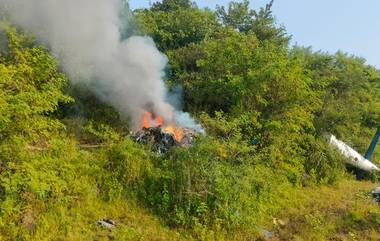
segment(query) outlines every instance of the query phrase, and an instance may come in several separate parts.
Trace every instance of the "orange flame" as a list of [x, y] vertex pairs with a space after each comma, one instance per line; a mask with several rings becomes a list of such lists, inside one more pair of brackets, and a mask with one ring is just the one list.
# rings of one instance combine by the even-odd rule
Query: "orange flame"
[[162, 117], [158, 116], [159, 117], [156, 117], [155, 121], [157, 126], [162, 126], [163, 125], [163, 121]]
[[149, 121], [151, 117], [151, 114], [149, 112], [145, 112], [142, 119], [141, 124], [140, 122], [140, 127], [141, 129], [145, 128], [149, 128], [150, 126]]
[[145, 112], [141, 121], [140, 126], [141, 129], [145, 128], [156, 127], [162, 127], [162, 130], [166, 133], [172, 134], [174, 138], [177, 142], [181, 142], [181, 141], [183, 137], [183, 130], [175, 125], [175, 123], [165, 124], [164, 123], [163, 118], [159, 116], [155, 117], [154, 116], [153, 114], [149, 112]]
[[159, 117], [153, 118], [153, 115], [149, 112], [145, 112], [143, 116], [142, 120], [140, 124], [140, 127], [141, 129], [146, 128], [162, 126], [163, 122], [163, 121], [162, 117]]
[[176, 141], [180, 142], [182, 140], [183, 136], [183, 132], [181, 128], [177, 128], [174, 124], [169, 124], [171, 125], [167, 125], [163, 130], [165, 132], [173, 135]]

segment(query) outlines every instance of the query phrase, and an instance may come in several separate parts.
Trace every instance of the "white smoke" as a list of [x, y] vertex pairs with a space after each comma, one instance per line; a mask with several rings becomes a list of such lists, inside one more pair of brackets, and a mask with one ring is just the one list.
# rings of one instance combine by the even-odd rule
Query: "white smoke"
[[206, 133], [201, 125], [196, 123], [191, 117], [189, 113], [184, 112], [180, 111], [182, 108], [184, 103], [183, 102], [183, 88], [180, 86], [176, 86], [174, 87], [173, 87], [170, 93], [167, 97], [167, 101], [175, 108], [173, 115], [177, 125], [185, 127], [189, 127], [194, 129], [195, 130], [200, 133]]
[[[120, 31], [122, 25], [129, 24], [120, 21], [121, 0], [0, 0], [0, 7], [4, 9], [12, 22], [35, 35], [38, 40], [46, 44], [60, 61], [64, 70], [69, 76], [73, 83], [84, 83], [96, 93], [99, 98], [115, 107], [120, 113], [131, 118], [133, 127], [137, 127], [143, 112], [149, 110], [164, 117], [165, 121], [172, 121], [174, 117], [174, 107], [165, 100], [167, 92], [163, 81], [164, 69], [167, 63], [167, 58], [159, 52], [151, 38], [134, 36], [122, 41]], [[189, 118], [186, 123], [190, 125], [196, 124]]]

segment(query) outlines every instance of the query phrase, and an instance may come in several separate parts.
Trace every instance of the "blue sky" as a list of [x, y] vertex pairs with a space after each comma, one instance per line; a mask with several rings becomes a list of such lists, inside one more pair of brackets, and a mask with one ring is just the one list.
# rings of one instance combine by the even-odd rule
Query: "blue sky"
[[[278, 23], [284, 25], [289, 33], [293, 36], [293, 43], [297, 43], [304, 46], [312, 46], [314, 50], [321, 50], [333, 53], [339, 50], [365, 58], [369, 64], [374, 65], [380, 69], [380, 0], [275, 0], [273, 10]], [[196, 3], [201, 7], [207, 7], [214, 8], [216, 4], [225, 5], [230, 1], [226, 0], [197, 0]], [[150, 6], [148, 2], [156, 2], [147, 0], [130, 0], [132, 9]], [[252, 8], [256, 9], [264, 5], [270, 0], [251, 0]]]

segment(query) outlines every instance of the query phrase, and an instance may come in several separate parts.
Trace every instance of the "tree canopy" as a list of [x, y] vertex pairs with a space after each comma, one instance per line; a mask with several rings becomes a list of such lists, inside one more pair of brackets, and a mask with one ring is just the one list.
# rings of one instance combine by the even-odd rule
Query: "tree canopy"
[[[262, 240], [265, 227], [273, 231], [273, 235], [280, 240], [360, 240], [380, 240], [380, 210], [363, 190], [372, 187], [370, 182], [357, 182], [339, 153], [329, 146], [326, 134], [333, 134], [363, 154], [380, 122], [380, 71], [366, 63], [364, 59], [342, 52], [328, 53], [290, 44], [291, 36], [283, 26], [278, 25], [272, 11], [274, 1], [269, 1], [263, 8], [251, 9], [249, 0], [230, 2], [227, 7], [217, 6], [215, 10], [199, 8], [194, 2], [186, 0], [164, 0], [153, 3], [149, 8], [130, 11], [128, 1], [124, 1], [120, 13], [122, 40], [136, 34], [151, 36], [160, 50], [169, 57], [165, 82], [169, 90], [183, 90], [183, 109], [191, 114], [205, 129], [206, 135], [199, 135], [194, 143], [186, 148], [174, 148], [161, 156], [148, 144], [138, 144], [134, 142], [125, 116], [121, 116], [113, 107], [101, 101], [85, 86], [73, 85], [61, 70], [58, 60], [29, 34], [8, 23], [2, 23], [0, 34], [0, 239], [9, 240]], [[109, 219], [117, 221], [114, 229], [108, 230], [96, 224]], [[379, 175], [374, 172], [360, 176], [374, 182], [379, 181]], [[380, 165], [380, 147], [371, 161]]]

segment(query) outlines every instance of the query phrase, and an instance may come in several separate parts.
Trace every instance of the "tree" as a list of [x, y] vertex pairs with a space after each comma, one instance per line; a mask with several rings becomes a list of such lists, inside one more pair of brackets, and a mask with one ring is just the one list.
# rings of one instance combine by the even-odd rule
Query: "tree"
[[333, 55], [326, 53], [318, 52], [314, 52], [309, 48], [303, 48], [297, 47], [292, 50], [292, 55], [298, 55], [302, 60], [304, 71], [312, 81], [310, 86], [321, 102], [320, 106], [314, 110], [314, 124], [317, 134], [331, 133], [346, 141], [356, 149], [363, 153], [366, 149], [374, 131], [380, 122], [380, 108], [377, 96], [380, 96], [380, 76], [377, 70], [370, 66], [365, 65], [365, 60], [339, 52]]
[[228, 26], [238, 31], [243, 32], [249, 29], [251, 24], [251, 22], [253, 15], [253, 10], [250, 9], [250, 2], [247, 0], [245, 0], [241, 2], [230, 2], [228, 6], [228, 10], [226, 10], [224, 6], [221, 6], [217, 5], [216, 8], [216, 14], [219, 20], [220, 21], [226, 26]]
[[121, 24], [120, 28], [121, 38], [123, 40], [133, 35], [137, 35], [141, 34], [140, 29], [139, 31], [138, 25], [132, 11], [131, 11], [129, 3], [129, 0], [121, 0], [121, 8], [119, 14], [119, 16]]
[[[58, 133], [62, 125], [51, 116], [58, 108], [60, 103], [66, 103], [72, 100], [71, 98], [63, 94], [62, 90], [67, 83], [67, 79], [57, 70], [57, 64], [54, 58], [42, 47], [33, 47], [31, 38], [21, 34], [11, 27], [6, 26], [2, 28], [6, 34], [8, 42], [6, 52], [1, 53], [0, 72], [0, 151], [2, 154], [2, 143], [8, 143], [17, 139], [21, 138], [24, 143], [37, 143], [44, 145], [43, 141], [52, 133]], [[11, 156], [3, 157], [3, 161], [6, 158], [12, 158]]]
[[161, 2], [154, 2], [151, 8], [152, 11], [162, 11], [166, 12], [175, 11], [193, 8], [196, 8], [196, 3], [189, 0], [164, 0]]
[[191, 43], [198, 43], [213, 33], [218, 26], [218, 24], [213, 13], [208, 10], [203, 10], [194, 7], [190, 8], [176, 8], [170, 11], [155, 11], [149, 10], [139, 11], [135, 13], [139, 23], [145, 33], [151, 36], [155, 41], [161, 51], [166, 52], [171, 49], [175, 49], [186, 46]]
[[245, 0], [242, 2], [235, 2], [233, 1], [229, 3], [228, 10], [226, 10], [224, 6], [217, 6], [216, 14], [220, 22], [226, 26], [234, 29], [240, 32], [246, 33], [249, 32], [253, 32], [257, 37], [261, 41], [273, 41], [280, 45], [287, 45], [290, 39], [286, 32], [285, 28], [283, 26], [277, 27], [275, 19], [273, 15], [272, 9], [274, 0], [272, 0], [258, 11], [254, 10], [251, 10], [249, 6], [250, 4], [249, 0]]

